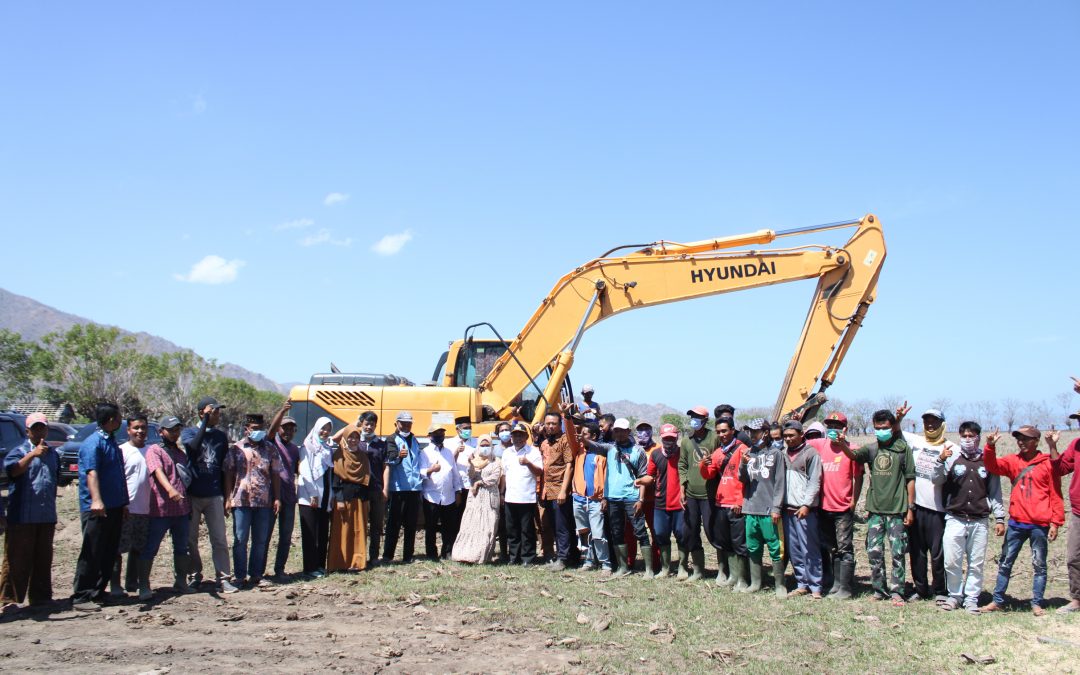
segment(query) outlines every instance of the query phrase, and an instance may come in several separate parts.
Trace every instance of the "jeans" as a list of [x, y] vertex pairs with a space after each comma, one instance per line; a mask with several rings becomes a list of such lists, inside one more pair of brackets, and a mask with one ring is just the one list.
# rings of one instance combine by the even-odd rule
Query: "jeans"
[[1070, 595], [1072, 600], [1080, 601], [1080, 516], [1072, 512], [1069, 517], [1069, 525], [1067, 535], [1067, 563]]
[[87, 511], [80, 513], [83, 537], [82, 545], [75, 572], [73, 603], [92, 601], [104, 592], [109, 582], [118, 552], [123, 516], [123, 506], [106, 510], [104, 515], [96, 516]]
[[199, 524], [205, 517], [212, 550], [212, 557], [218, 582], [231, 577], [232, 573], [224, 512], [224, 502], [222, 496], [214, 497], [191, 497], [191, 521], [189, 531], [189, 550], [191, 575], [201, 580], [203, 567], [199, 549]]
[[999, 606], [1005, 603], [1004, 595], [1009, 583], [1013, 565], [1025, 541], [1030, 540], [1030, 544], [1034, 574], [1031, 607], [1042, 606], [1047, 579], [1047, 567], [1048, 527], [1036, 526], [1031, 529], [1016, 528], [1011, 521], [1007, 528], [999, 565], [997, 581], [993, 595], [994, 602]]
[[978, 607], [978, 599], [983, 587], [983, 574], [988, 535], [987, 518], [969, 519], [947, 515], [944, 530], [943, 550], [947, 589], [948, 595], [959, 605], [972, 609]]
[[[273, 526], [273, 509], [269, 507], [236, 507], [232, 510], [234, 529], [233, 566], [237, 580], [245, 580], [250, 572], [251, 579], [259, 579], [264, 575], [267, 557], [267, 546]], [[249, 537], [251, 539], [250, 558], [248, 552]]]
[[146, 542], [139, 554], [140, 560], [149, 561], [154, 560], [166, 532], [171, 534], [174, 556], [188, 555], [189, 547], [189, 535], [191, 519], [188, 515], [168, 517], [150, 517]]
[[793, 572], [799, 588], [806, 588], [815, 593], [820, 592], [822, 587], [822, 570], [819, 535], [820, 536], [817, 514], [814, 510], [810, 510], [804, 519], [797, 518], [794, 511], [787, 509], [782, 517], [787, 538], [787, 551], [792, 564]]
[[[279, 576], [284, 574], [291, 546], [291, 539], [294, 528], [297, 508], [295, 504], [282, 502], [277, 518], [278, 536], [274, 566], [274, 573]], [[269, 536], [266, 544], [269, 546]]]
[[654, 542], [657, 547], [670, 547], [670, 539], [673, 534], [678, 547], [683, 548], [684, 520], [684, 510], [668, 510], [655, 508], [653, 517], [654, 529]]
[[[945, 513], [916, 505], [915, 514], [915, 521], [909, 530], [909, 552], [911, 568], [911, 574], [916, 592], [922, 597], [936, 596], [942, 598], [947, 596], [945, 565], [942, 544], [945, 525]], [[928, 565], [932, 574], [932, 583], [928, 580], [927, 569]]]
[[583, 502], [574, 499], [573, 506], [575, 522], [579, 536], [583, 538], [583, 545], [582, 556], [587, 565], [598, 566], [608, 566], [610, 562], [608, 544], [605, 533], [605, 516], [599, 501], [587, 500]]
[[571, 549], [574, 539], [573, 533], [574, 521], [573, 500], [569, 498], [561, 505], [555, 500], [544, 500], [546, 519], [554, 520], [555, 548], [555, 553], [558, 560], [565, 562], [572, 557]]

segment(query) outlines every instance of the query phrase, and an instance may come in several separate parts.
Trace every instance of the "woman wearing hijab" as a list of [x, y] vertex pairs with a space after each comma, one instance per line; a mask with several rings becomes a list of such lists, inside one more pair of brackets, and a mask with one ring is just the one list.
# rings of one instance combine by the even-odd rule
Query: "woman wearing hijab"
[[492, 440], [488, 434], [478, 437], [478, 446], [468, 462], [471, 486], [459, 533], [453, 547], [451, 559], [457, 562], [478, 564], [491, 562], [494, 554], [501, 502], [499, 483], [502, 475], [502, 461], [495, 457]]
[[328, 570], [356, 572], [366, 569], [368, 556], [366, 527], [367, 511], [369, 507], [368, 490], [370, 471], [368, 456], [361, 444], [361, 431], [351, 424], [344, 434], [344, 442], [333, 454], [333, 476], [332, 480], [333, 506], [331, 518]]
[[325, 576], [329, 531], [331, 490], [330, 485], [334, 446], [330, 439], [332, 424], [330, 418], [325, 416], [319, 418], [306, 437], [300, 450], [297, 485], [303, 556], [303, 576], [310, 578], [320, 578]]

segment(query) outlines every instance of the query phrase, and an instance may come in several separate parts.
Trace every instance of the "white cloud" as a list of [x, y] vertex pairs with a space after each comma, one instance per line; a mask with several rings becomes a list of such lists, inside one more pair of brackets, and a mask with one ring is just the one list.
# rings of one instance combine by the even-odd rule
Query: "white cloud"
[[327, 194], [323, 201], [325, 206], [331, 206], [346, 202], [351, 197], [348, 194], [339, 192], [332, 192]]
[[228, 261], [218, 255], [208, 255], [193, 265], [189, 273], [185, 275], [179, 274], [174, 274], [174, 278], [180, 281], [214, 285], [219, 284], [230, 283], [236, 280], [240, 268], [246, 265], [245, 261], [236, 259]]
[[207, 102], [203, 94], [200, 92], [194, 96], [192, 104], [192, 112], [197, 115], [200, 115], [206, 112], [207, 108]]
[[393, 234], [389, 234], [384, 236], [372, 246], [372, 250], [380, 255], [387, 256], [392, 256], [397, 254], [413, 237], [412, 230], [405, 230], [404, 232]]
[[314, 225], [315, 221], [309, 218], [302, 218], [278, 224], [280, 225], [275, 226], [275, 231], [281, 231], [295, 229], [301, 229], [310, 227]]
[[307, 247], [324, 244], [347, 247], [352, 245], [352, 239], [347, 237], [343, 239], [333, 239], [330, 229], [322, 228], [316, 232], [298, 241], [301, 246]]

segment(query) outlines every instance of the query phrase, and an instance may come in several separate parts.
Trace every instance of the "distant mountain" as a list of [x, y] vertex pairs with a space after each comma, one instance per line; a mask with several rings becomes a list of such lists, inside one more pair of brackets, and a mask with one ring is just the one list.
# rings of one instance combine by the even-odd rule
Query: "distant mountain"
[[[6, 329], [19, 334], [27, 341], [39, 341], [44, 335], [54, 332], [63, 332], [78, 324], [95, 323], [91, 320], [60, 311], [29, 298], [0, 289], [0, 329]], [[231, 363], [219, 364], [221, 376], [242, 380], [259, 389], [285, 393], [288, 391], [269, 378]], [[165, 339], [144, 332], [132, 333], [121, 328], [121, 332], [134, 336], [139, 350], [154, 355], [180, 351], [185, 349]]]
[[682, 414], [686, 411], [681, 411], [664, 404], [647, 404], [637, 403], [625, 400], [608, 402], [600, 402], [602, 411], [620, 417], [632, 418], [638, 422], [646, 421], [658, 428], [661, 416], [669, 413]]

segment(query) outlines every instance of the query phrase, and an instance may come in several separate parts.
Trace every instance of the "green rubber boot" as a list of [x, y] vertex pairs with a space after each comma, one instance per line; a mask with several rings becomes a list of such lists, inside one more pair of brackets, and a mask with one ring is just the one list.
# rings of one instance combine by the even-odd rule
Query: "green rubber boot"
[[717, 549], [716, 553], [718, 570], [715, 582], [717, 586], [725, 586], [728, 582], [728, 575], [725, 571], [726, 565], [725, 557], [723, 552]]
[[738, 578], [732, 589], [735, 592], [744, 592], [750, 587], [746, 580], [748, 567], [748, 558], [741, 556], [736, 556], [736, 572], [733, 574]]
[[630, 574], [630, 570], [628, 566], [628, 548], [626, 544], [619, 544], [613, 547], [613, 552], [617, 562], [617, 567], [612, 577], [623, 577]]
[[677, 580], [679, 581], [687, 581], [690, 575], [690, 558], [687, 550], [681, 547], [678, 549], [679, 553]]
[[778, 561], [773, 560], [773, 570], [775, 590], [776, 597], [781, 598], [786, 598], [787, 594], [787, 590], [785, 582], [785, 577], [786, 561], [782, 560]]
[[689, 576], [688, 581], [701, 581], [704, 577], [704, 549], [699, 549], [691, 553], [692, 567], [693, 571], [691, 575]]
[[739, 578], [739, 557], [734, 554], [727, 554], [728, 574], [723, 586], [724, 585], [730, 588], [735, 586]]
[[653, 560], [652, 555], [652, 546], [641, 546], [640, 548], [641, 556], [643, 560], [644, 568], [644, 578], [648, 580], [654, 579], [656, 575], [652, 565]]
[[761, 561], [755, 561], [751, 559], [746, 562], [748, 562], [750, 584], [741, 589], [741, 592], [750, 593], [756, 592], [761, 589], [762, 577], [762, 565]]
[[660, 568], [655, 575], [658, 578], [666, 578], [670, 576], [671, 548], [670, 543], [667, 545], [661, 546], [659, 550], [660, 562]]
[[153, 599], [153, 592], [150, 583], [150, 577], [153, 561], [138, 559], [138, 587], [139, 591], [138, 598], [141, 601], [149, 601]]

